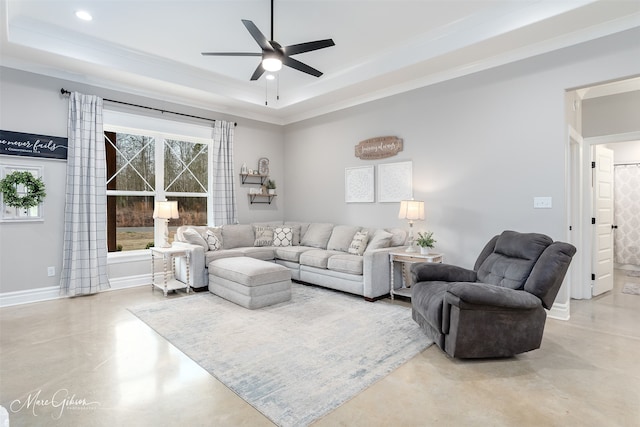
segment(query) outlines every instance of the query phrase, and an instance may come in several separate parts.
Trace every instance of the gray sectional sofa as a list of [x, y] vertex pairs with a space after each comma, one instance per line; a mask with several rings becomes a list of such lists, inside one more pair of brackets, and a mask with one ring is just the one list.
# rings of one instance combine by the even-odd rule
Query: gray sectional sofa
[[[191, 285], [196, 289], [208, 287], [208, 266], [211, 261], [222, 258], [245, 256], [278, 263], [291, 269], [291, 279], [359, 295], [370, 301], [389, 293], [390, 266], [388, 252], [404, 245], [407, 237], [407, 231], [397, 228], [378, 229], [347, 225], [335, 225], [327, 223], [310, 223], [286, 221], [280, 222], [226, 225], [219, 227], [193, 226], [182, 226], [178, 228], [173, 245], [191, 249]], [[185, 259], [179, 259], [176, 275], [183, 281], [186, 277]]]

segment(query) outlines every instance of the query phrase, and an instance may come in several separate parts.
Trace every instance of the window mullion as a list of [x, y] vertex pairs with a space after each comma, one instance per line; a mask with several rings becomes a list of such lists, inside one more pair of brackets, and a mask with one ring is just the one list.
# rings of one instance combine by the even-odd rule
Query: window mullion
[[215, 226], [214, 221], [214, 204], [213, 197], [214, 175], [213, 167], [214, 151], [214, 145], [213, 140], [208, 142], [208, 149], [207, 153], [208, 159], [207, 171], [208, 175], [207, 202], [207, 222], [209, 226]]
[[[166, 199], [164, 184], [164, 169], [165, 171], [164, 162], [164, 151], [165, 139], [164, 135], [154, 135], [155, 143], [155, 201], [167, 200]], [[154, 242], [160, 242], [164, 239], [163, 234], [163, 227], [160, 227], [160, 221], [165, 221], [161, 219], [156, 219], [154, 222]]]

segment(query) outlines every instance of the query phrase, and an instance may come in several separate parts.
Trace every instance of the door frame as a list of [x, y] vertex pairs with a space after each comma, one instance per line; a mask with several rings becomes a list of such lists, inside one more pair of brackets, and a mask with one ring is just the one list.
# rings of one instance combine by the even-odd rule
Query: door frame
[[[579, 249], [577, 255], [574, 259], [575, 264], [570, 272], [571, 298], [576, 299], [592, 299], [592, 263], [594, 247], [592, 243], [593, 231], [591, 224], [592, 213], [591, 156], [591, 147], [595, 145], [635, 141], [640, 140], [640, 131], [583, 138], [569, 125], [569, 136], [567, 140], [567, 151], [568, 165], [566, 174], [567, 186], [567, 234], [567, 240]], [[574, 230], [569, 230], [570, 225]]]

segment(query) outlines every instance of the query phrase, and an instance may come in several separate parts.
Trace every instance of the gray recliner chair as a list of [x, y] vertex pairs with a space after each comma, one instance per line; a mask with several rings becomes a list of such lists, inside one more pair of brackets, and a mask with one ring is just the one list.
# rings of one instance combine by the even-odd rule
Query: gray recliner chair
[[461, 358], [508, 357], [539, 348], [541, 343], [546, 317], [545, 309], [550, 309], [560, 288], [576, 248], [568, 243], [555, 242], [549, 237], [542, 234], [505, 231], [490, 240], [479, 255], [473, 270], [445, 264], [421, 263], [412, 265], [411, 270], [415, 283], [412, 287], [412, 317], [432, 340], [451, 357]]

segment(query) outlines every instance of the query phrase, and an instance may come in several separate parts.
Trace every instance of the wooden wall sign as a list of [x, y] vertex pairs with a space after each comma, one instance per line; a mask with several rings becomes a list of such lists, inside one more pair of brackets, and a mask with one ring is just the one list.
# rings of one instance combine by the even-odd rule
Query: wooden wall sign
[[366, 160], [380, 159], [394, 156], [399, 152], [403, 150], [403, 140], [394, 136], [386, 136], [382, 137], [378, 137], [365, 140], [358, 143], [355, 147], [355, 156], [361, 159]]
[[0, 155], [6, 155], [23, 156], [56, 159], [67, 159], [68, 138], [31, 134], [0, 130]]

